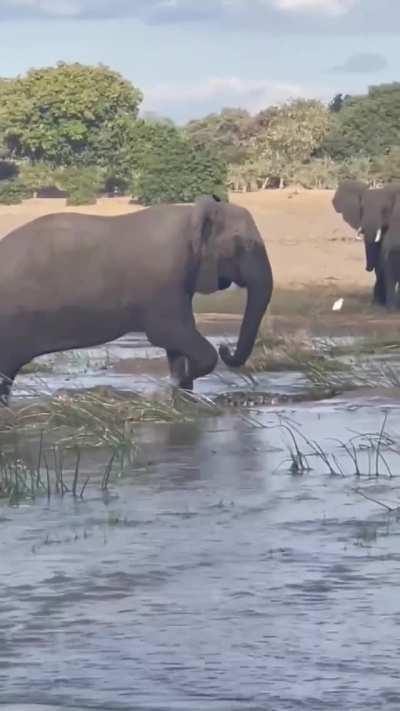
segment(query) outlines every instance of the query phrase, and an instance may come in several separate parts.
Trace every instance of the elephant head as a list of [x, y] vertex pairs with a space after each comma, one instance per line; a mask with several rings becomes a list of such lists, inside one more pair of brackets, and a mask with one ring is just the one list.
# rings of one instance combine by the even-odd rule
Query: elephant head
[[363, 182], [352, 180], [347, 180], [340, 184], [336, 192], [332, 202], [336, 212], [340, 213], [345, 221], [354, 229], [359, 230], [361, 224], [362, 202], [363, 195], [368, 191], [368, 186]]
[[223, 202], [217, 202], [211, 198], [202, 198], [196, 202], [191, 216], [192, 247], [195, 258], [196, 267], [192, 291], [203, 293], [211, 293], [228, 287], [232, 283], [247, 289], [247, 303], [235, 352], [232, 355], [226, 346], [220, 347], [220, 356], [229, 367], [240, 367], [245, 363], [252, 351], [261, 321], [271, 298], [273, 283], [272, 272], [263, 240], [249, 211], [241, 207]]
[[367, 272], [379, 268], [380, 256], [383, 248], [386, 242], [388, 230], [392, 220], [393, 211], [396, 200], [400, 193], [400, 184], [393, 183], [386, 185], [382, 188], [377, 190], [369, 190], [363, 195], [362, 204], [362, 216], [360, 228], [364, 238], [366, 254], [366, 266]]
[[366, 254], [366, 268], [369, 272], [379, 268], [380, 255], [385, 236], [390, 223], [394, 203], [397, 196], [400, 192], [400, 185], [395, 183], [387, 185], [380, 189], [370, 189], [363, 183], [356, 181], [346, 181], [339, 186], [332, 203], [337, 211], [341, 213], [345, 221], [356, 230], [359, 235], [363, 234]]

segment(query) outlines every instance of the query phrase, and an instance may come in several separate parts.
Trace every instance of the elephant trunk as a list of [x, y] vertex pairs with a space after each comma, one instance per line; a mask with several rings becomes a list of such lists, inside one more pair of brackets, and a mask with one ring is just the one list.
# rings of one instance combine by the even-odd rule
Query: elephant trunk
[[260, 324], [267, 308], [272, 294], [273, 280], [271, 267], [263, 245], [261, 248], [246, 254], [240, 269], [243, 282], [242, 286], [247, 286], [247, 303], [235, 351], [233, 355], [226, 346], [221, 346], [219, 351], [221, 358], [229, 367], [238, 368], [244, 365], [252, 352]]

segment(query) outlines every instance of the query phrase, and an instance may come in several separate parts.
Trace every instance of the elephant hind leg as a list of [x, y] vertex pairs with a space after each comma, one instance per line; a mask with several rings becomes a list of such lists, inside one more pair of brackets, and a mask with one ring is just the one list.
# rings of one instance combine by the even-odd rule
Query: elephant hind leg
[[20, 364], [16, 365], [14, 361], [13, 365], [2, 363], [0, 358], [0, 406], [8, 406], [9, 398], [14, 381], [17, 374], [25, 361]]
[[9, 398], [11, 390], [14, 380], [16, 374], [7, 374], [0, 370], [0, 406], [8, 406]]

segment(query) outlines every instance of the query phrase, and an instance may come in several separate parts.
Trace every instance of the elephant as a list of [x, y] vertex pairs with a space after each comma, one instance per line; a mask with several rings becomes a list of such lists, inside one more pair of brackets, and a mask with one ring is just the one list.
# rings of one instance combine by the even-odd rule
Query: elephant
[[20, 369], [34, 358], [47, 353], [94, 346], [114, 340], [129, 332], [144, 332], [152, 344], [165, 350], [174, 384], [191, 391], [194, 380], [211, 372], [218, 361], [218, 352], [197, 330], [193, 313], [192, 300], [196, 292], [208, 294], [227, 288], [233, 283], [247, 290], [247, 303], [234, 353], [224, 344], [219, 349], [219, 355], [226, 366], [240, 368], [251, 354], [261, 321], [269, 305], [273, 288], [273, 275], [264, 242], [249, 211], [244, 208], [204, 196], [191, 205], [159, 205], [128, 214], [110, 217], [63, 212], [40, 217], [10, 233], [0, 241], [0, 396], [2, 404], [7, 404], [13, 381]]
[[374, 240], [365, 236], [367, 259], [367, 268], [371, 269], [375, 267], [376, 263], [379, 263], [383, 278], [386, 296], [386, 306], [388, 310], [393, 311], [399, 309], [399, 301], [397, 288], [400, 283], [400, 187], [399, 185], [397, 191], [393, 185], [393, 189], [389, 191], [390, 201], [386, 199], [383, 211], [382, 227], [377, 232]]
[[342, 214], [344, 220], [357, 231], [358, 236], [363, 235], [365, 247], [367, 271], [375, 271], [376, 279], [373, 294], [373, 302], [390, 308], [394, 308], [393, 289], [390, 290], [390, 299], [388, 300], [387, 290], [390, 279], [388, 275], [394, 241], [391, 237], [391, 247], [389, 251], [386, 237], [392, 218], [393, 209], [397, 196], [400, 196], [400, 183], [385, 184], [381, 189], [369, 189], [367, 184], [357, 181], [345, 181], [339, 185], [333, 200], [333, 205], [336, 211]]

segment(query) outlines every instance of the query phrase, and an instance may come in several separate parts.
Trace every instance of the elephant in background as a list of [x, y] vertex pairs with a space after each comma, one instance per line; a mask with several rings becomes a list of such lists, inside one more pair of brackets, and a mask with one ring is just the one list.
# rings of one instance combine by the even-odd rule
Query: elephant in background
[[262, 318], [269, 304], [273, 287], [272, 271], [263, 240], [251, 215], [245, 208], [203, 197], [193, 205], [167, 205], [152, 207], [132, 214], [110, 217], [65, 213], [41, 217], [9, 233], [0, 243], [0, 397], [6, 405], [13, 380], [20, 369], [37, 356], [58, 351], [99, 345], [134, 331], [145, 332], [151, 344], [165, 349], [174, 381], [183, 388], [192, 389], [194, 380], [211, 372], [218, 361], [217, 351], [196, 329], [192, 306], [194, 292], [209, 294], [234, 284], [247, 289], [247, 304], [234, 354], [224, 345], [218, 350], [222, 360], [230, 367], [241, 367], [251, 354]]
[[[357, 230], [357, 237], [363, 235], [366, 257], [366, 271], [375, 271], [376, 280], [373, 293], [373, 302], [393, 309], [396, 302], [394, 296], [390, 274], [390, 263], [395, 258], [395, 254], [400, 245], [400, 232], [398, 248], [393, 237], [396, 219], [394, 212], [394, 207], [397, 199], [400, 195], [400, 184], [396, 183], [388, 184], [379, 189], [369, 189], [367, 185], [359, 181], [344, 181], [338, 188], [333, 199], [333, 205], [335, 209], [352, 228]], [[390, 240], [387, 239], [391, 224], [392, 228]]]
[[374, 241], [365, 239], [366, 243], [367, 259], [370, 268], [374, 268], [375, 262], [379, 259], [380, 269], [382, 270], [386, 293], [386, 306], [388, 310], [395, 310], [399, 308], [399, 299], [397, 289], [400, 282], [400, 186], [397, 192], [394, 188], [391, 193], [391, 201], [388, 206], [385, 201], [383, 226], [376, 236]]

